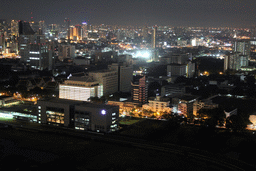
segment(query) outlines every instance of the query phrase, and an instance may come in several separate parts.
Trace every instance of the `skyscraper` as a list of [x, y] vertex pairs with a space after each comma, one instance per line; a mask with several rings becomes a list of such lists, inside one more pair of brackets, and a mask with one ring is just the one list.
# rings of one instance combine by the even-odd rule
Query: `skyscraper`
[[18, 21], [14, 20], [12, 20], [11, 23], [11, 35], [17, 37], [18, 37], [19, 29], [18, 25]]
[[75, 25], [73, 33], [73, 37], [75, 37], [75, 40], [81, 40], [82, 38], [82, 30], [81, 25]]
[[70, 19], [69, 18], [65, 18], [64, 22], [65, 24], [65, 30], [67, 31], [67, 35], [68, 43], [70, 43]]
[[108, 66], [109, 69], [112, 69], [117, 71], [118, 73], [118, 91], [125, 92], [130, 92], [131, 90], [131, 82], [133, 78], [133, 67], [132, 65], [128, 65], [125, 61], [124, 63], [113, 63], [113, 64]]
[[36, 37], [35, 33], [28, 22], [20, 21], [19, 22], [19, 32], [18, 43], [19, 55], [21, 56], [21, 60], [27, 63], [29, 63], [29, 56], [30, 44], [36, 42]]
[[87, 29], [87, 24], [88, 23], [84, 22], [82, 24], [82, 39], [83, 39], [87, 38], [88, 34]]
[[154, 26], [152, 31], [151, 44], [152, 49], [155, 49], [156, 48], [156, 44], [157, 30], [157, 26]]

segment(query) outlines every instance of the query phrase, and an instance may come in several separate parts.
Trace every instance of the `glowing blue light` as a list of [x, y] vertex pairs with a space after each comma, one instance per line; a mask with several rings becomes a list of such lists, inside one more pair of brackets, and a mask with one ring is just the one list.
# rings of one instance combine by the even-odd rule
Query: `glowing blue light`
[[106, 114], [106, 110], [101, 110], [101, 114], [104, 115]]

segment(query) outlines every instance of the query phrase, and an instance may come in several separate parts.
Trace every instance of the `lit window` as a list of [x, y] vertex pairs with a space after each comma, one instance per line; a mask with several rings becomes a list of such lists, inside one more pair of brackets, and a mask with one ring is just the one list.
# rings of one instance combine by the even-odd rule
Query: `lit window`
[[38, 116], [41, 116], [41, 114], [38, 114]]
[[38, 106], [38, 109], [41, 109], [41, 106]]
[[38, 113], [41, 113], [41, 110], [38, 110]]
[[112, 116], [115, 116], [116, 114], [117, 113], [112, 113]]

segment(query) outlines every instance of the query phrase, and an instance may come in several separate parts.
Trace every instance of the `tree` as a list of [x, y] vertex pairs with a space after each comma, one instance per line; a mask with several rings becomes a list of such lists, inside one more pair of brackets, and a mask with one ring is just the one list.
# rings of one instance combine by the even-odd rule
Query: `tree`
[[247, 124], [244, 119], [244, 118], [238, 115], [233, 115], [229, 117], [228, 117], [226, 121], [226, 128], [231, 129], [235, 132], [243, 131], [247, 126]]
[[210, 125], [214, 125], [214, 126], [218, 124], [223, 125], [225, 117], [226, 117], [224, 113], [224, 110], [221, 108], [215, 108], [213, 109], [200, 109], [198, 113], [198, 117], [201, 118], [208, 118], [208, 121]]
[[165, 112], [163, 112], [162, 117], [163, 119], [167, 119], [168, 120], [172, 118], [172, 117], [171, 113]]

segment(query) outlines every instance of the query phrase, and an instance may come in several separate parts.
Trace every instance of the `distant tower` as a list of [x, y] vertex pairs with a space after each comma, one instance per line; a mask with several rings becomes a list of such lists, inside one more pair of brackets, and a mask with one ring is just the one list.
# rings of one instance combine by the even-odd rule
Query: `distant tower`
[[81, 40], [81, 36], [82, 32], [81, 25], [75, 25], [74, 29], [73, 36], [76, 36], [76, 40]]
[[156, 47], [156, 42], [157, 30], [157, 26], [154, 26], [153, 29], [151, 41], [151, 45], [152, 49], [155, 49]]
[[87, 24], [88, 23], [84, 22], [82, 24], [82, 39], [88, 38], [87, 37]]
[[65, 24], [65, 30], [67, 31], [67, 35], [68, 43], [70, 43], [70, 19], [69, 18], [65, 18], [64, 22]]
[[18, 25], [18, 21], [14, 20], [12, 20], [11, 23], [11, 35], [17, 37], [18, 37], [19, 28]]

